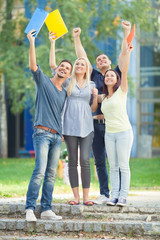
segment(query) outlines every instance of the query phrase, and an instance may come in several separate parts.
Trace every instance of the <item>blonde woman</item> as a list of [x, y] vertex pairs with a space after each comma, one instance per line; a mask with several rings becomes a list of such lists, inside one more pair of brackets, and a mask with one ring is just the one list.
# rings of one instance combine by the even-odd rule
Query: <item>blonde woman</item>
[[80, 149], [80, 158], [81, 176], [83, 192], [83, 203], [88, 206], [95, 204], [88, 199], [90, 184], [90, 152], [94, 135], [93, 130], [93, 126], [92, 111], [95, 112], [97, 105], [97, 96], [98, 92], [95, 86], [94, 82], [90, 81], [90, 74], [89, 63], [86, 58], [80, 58], [75, 61], [72, 74], [68, 87], [67, 92], [67, 98], [64, 109], [63, 120], [63, 128], [62, 132], [67, 146], [69, 162], [69, 178], [74, 197], [74, 200], [69, 201], [69, 205], [75, 205], [79, 204], [80, 199], [79, 190], [78, 173], [77, 169], [78, 161], [78, 145]]

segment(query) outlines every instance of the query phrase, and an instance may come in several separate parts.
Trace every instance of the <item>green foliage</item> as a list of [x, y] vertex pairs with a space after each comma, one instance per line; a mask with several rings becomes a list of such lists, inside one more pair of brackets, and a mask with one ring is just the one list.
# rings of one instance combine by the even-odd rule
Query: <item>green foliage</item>
[[[121, 31], [120, 23], [122, 19], [126, 19], [134, 23], [142, 29], [149, 32], [155, 22], [153, 11], [150, 0], [130, 0], [101, 0], [97, 1], [89, 0], [72, 0], [68, 1], [64, 0], [58, 0], [56, 1], [48, 1], [48, 3], [45, 10], [49, 12], [57, 8], [59, 9], [65, 22], [69, 32], [63, 38], [56, 40], [56, 54], [57, 64], [64, 58], [68, 59], [74, 62], [76, 58], [72, 35], [73, 28], [78, 26], [81, 27], [82, 31], [81, 39], [90, 60], [93, 65], [95, 62], [95, 57], [99, 51], [95, 44], [95, 40], [103, 40], [108, 41], [108, 37], [117, 38], [121, 37], [117, 34], [117, 30]], [[0, 9], [0, 16], [2, 28], [0, 34], [0, 72], [4, 73], [9, 94], [12, 111], [16, 113], [23, 111], [27, 104], [32, 107], [34, 102], [34, 84], [29, 70], [28, 61], [28, 44], [26, 44], [24, 30], [29, 20], [25, 18], [24, 13], [20, 13], [15, 17], [11, 16], [16, 3], [14, 0], [7, 0], [6, 9]], [[36, 40], [36, 46], [37, 62], [41, 67], [45, 74], [51, 76], [51, 72], [49, 66], [49, 57], [50, 43], [48, 39], [48, 30], [47, 30], [45, 23]], [[32, 14], [37, 6], [38, 0], [31, 0], [27, 2], [31, 8]], [[18, 1], [23, 4], [24, 0]]]
[[160, 157], [159, 159], [158, 157], [151, 160], [152, 159], [133, 159], [130, 161], [131, 175], [131, 186], [134, 188], [140, 188], [138, 187], [145, 188], [151, 188], [156, 189], [156, 186], [159, 186], [160, 182], [159, 180], [160, 178], [160, 171], [159, 173], [160, 165]]

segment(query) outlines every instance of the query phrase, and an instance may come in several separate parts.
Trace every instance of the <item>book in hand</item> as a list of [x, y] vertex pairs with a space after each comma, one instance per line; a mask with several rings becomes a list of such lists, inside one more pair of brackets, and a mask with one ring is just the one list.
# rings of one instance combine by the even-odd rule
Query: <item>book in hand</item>
[[56, 37], [55, 40], [59, 38], [68, 32], [68, 31], [64, 22], [58, 9], [55, 10], [48, 15], [45, 21], [46, 24], [49, 31], [50, 32], [56, 33]]
[[131, 44], [133, 39], [134, 39], [135, 35], [135, 24], [134, 24], [132, 29], [130, 33], [127, 38], [127, 43], [130, 44]]
[[36, 37], [38, 34], [46, 19], [48, 15], [48, 14], [49, 13], [44, 10], [37, 8], [36, 9], [25, 30], [25, 34], [26, 32], [27, 34], [32, 30], [34, 29], [36, 31], [34, 35], [32, 36]]

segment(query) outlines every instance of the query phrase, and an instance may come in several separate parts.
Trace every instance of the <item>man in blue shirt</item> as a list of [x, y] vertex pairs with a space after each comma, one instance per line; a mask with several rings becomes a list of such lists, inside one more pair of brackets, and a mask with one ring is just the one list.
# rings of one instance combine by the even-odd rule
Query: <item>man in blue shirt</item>
[[35, 153], [36, 160], [35, 161], [35, 167], [28, 187], [26, 203], [26, 220], [31, 222], [32, 221], [37, 221], [33, 211], [34, 211], [39, 193], [43, 177], [44, 178], [42, 191], [41, 204], [41, 218], [44, 219], [55, 220], [55, 219], [59, 220], [63, 218], [55, 214], [51, 209], [52, 196], [56, 174], [60, 153], [61, 148], [62, 136], [61, 115], [64, 104], [66, 97], [66, 91], [62, 85], [65, 81], [71, 75], [72, 65], [68, 60], [62, 60], [58, 67], [57, 67], [55, 76], [51, 78], [47, 77], [41, 70], [36, 62], [35, 43], [34, 30], [31, 30], [27, 36], [29, 40], [30, 44], [29, 57], [29, 62], [30, 68], [32, 72], [35, 83], [36, 89], [35, 112], [34, 132], [33, 137], [33, 141]]
[[[94, 137], [92, 147], [98, 176], [100, 189], [100, 195], [97, 200], [93, 201], [97, 204], [100, 204], [107, 203], [109, 196], [108, 178], [108, 174], [106, 164], [106, 157], [105, 142], [104, 138], [105, 132], [105, 123], [104, 116], [101, 111], [101, 105], [99, 102], [96, 112], [95, 111], [93, 115], [94, 127]], [[96, 87], [98, 90], [98, 94], [102, 94], [103, 92], [103, 77], [105, 73], [108, 69], [111, 69], [111, 61], [107, 55], [103, 53], [99, 55], [98, 55], [96, 59], [96, 66], [100, 71], [95, 70], [90, 63], [90, 70], [92, 74], [90, 79], [96, 83]], [[80, 38], [81, 29], [76, 27], [73, 31], [74, 42], [77, 56], [80, 57], [86, 57], [87, 59], [87, 55], [82, 45]], [[115, 69], [120, 76], [121, 78], [121, 72], [120, 70], [122, 66], [123, 68], [124, 57], [122, 53], [122, 51], [119, 57], [118, 65]], [[123, 21], [124, 35], [124, 37], [128, 36], [128, 35], [130, 31], [130, 23], [127, 21]]]

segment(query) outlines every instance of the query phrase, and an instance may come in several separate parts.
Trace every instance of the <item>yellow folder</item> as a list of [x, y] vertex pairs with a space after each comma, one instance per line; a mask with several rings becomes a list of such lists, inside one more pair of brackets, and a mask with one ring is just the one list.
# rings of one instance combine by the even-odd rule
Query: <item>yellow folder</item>
[[49, 31], [53, 31], [51, 32], [56, 33], [56, 39], [60, 38], [62, 36], [68, 32], [68, 31], [64, 22], [58, 9], [55, 10], [48, 15], [45, 21], [46, 24]]

